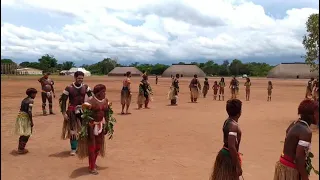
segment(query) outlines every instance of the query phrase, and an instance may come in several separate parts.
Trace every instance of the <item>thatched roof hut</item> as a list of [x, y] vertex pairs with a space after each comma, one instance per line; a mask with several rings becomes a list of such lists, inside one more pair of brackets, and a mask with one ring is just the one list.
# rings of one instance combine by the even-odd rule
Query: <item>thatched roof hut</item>
[[318, 71], [312, 72], [310, 72], [310, 66], [304, 63], [281, 63], [270, 70], [267, 76], [269, 78], [296, 78], [307, 79], [313, 77], [317, 77], [318, 75]]
[[206, 75], [198, 66], [191, 64], [186, 64], [182, 65], [178, 64], [174, 64], [168, 68], [163, 72], [162, 76], [165, 77], [170, 77], [171, 75], [175, 76], [177, 74], [183, 75], [183, 77], [193, 77], [196, 73], [198, 76], [199, 77], [205, 77]]
[[115, 67], [113, 70], [108, 73], [108, 76], [123, 76], [127, 73], [126, 72], [130, 71], [132, 76], [141, 76], [142, 74], [143, 73], [136, 68], [134, 67]]

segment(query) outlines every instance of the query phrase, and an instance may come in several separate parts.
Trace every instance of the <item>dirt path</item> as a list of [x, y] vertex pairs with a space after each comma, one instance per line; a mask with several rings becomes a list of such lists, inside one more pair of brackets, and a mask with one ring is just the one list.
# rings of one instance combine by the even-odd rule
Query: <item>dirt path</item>
[[[110, 180], [202, 180], [208, 179], [216, 154], [222, 146], [222, 123], [226, 119], [225, 102], [212, 100], [212, 90], [206, 99], [200, 98], [197, 104], [189, 104], [189, 92], [188, 87], [189, 79], [183, 78], [180, 83], [181, 91], [177, 107], [168, 106], [169, 102], [166, 98], [167, 92], [170, 85], [170, 79], [160, 78], [158, 86], [154, 84], [155, 80], [150, 79], [155, 94], [149, 110], [136, 110], [136, 100], [139, 78], [133, 78], [133, 100], [131, 109], [132, 115], [128, 116], [115, 115], [118, 121], [115, 128], [116, 133], [114, 139], [107, 142], [107, 157], [103, 159], [99, 158], [97, 163], [100, 167], [100, 173], [97, 177]], [[18, 137], [12, 134], [16, 116], [26, 88], [32, 86], [39, 89], [40, 85], [36, 81], [37, 77], [30, 77], [10, 78], [4, 77], [2, 81], [1, 102], [1, 168], [2, 179], [27, 180], [33, 179], [46, 180], [88, 179], [87, 168], [88, 164], [87, 160], [82, 161], [69, 156], [69, 142], [60, 140], [62, 121], [58, 106], [58, 96], [54, 101], [54, 109], [57, 114], [45, 117], [41, 116], [41, 99], [39, 94], [36, 99], [34, 111], [35, 131], [28, 144], [29, 154], [20, 156], [10, 153], [17, 148]], [[305, 80], [273, 80], [274, 89], [272, 102], [266, 102], [267, 96], [266, 86], [268, 80], [252, 78], [251, 101], [246, 103], [243, 86], [244, 80], [241, 79], [240, 99], [243, 100], [243, 114], [239, 122], [243, 132], [240, 150], [243, 154], [244, 176], [246, 180], [269, 180], [273, 178], [274, 165], [281, 153], [283, 144], [279, 141], [284, 140], [285, 130], [289, 123], [297, 119], [297, 107], [305, 92]], [[94, 84], [103, 83], [107, 86], [107, 97], [113, 102], [113, 106], [116, 113], [120, 112], [120, 100], [121, 78], [101, 77], [89, 77], [84, 80], [93, 88]], [[319, 132], [316, 127], [311, 127], [314, 129], [312, 151], [315, 155], [314, 163], [318, 170], [319, 165]], [[61, 94], [64, 87], [72, 82], [72, 77], [53, 77], [56, 84], [56, 92], [57, 96]], [[209, 79], [210, 84], [213, 84], [214, 79]], [[317, 176], [310, 176], [313, 180], [317, 179]]]

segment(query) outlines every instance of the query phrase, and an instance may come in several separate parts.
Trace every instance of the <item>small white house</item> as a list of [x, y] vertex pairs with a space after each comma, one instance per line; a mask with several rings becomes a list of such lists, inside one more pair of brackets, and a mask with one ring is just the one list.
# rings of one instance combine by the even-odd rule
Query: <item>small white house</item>
[[20, 75], [42, 75], [43, 73], [43, 71], [38, 69], [32, 68], [19, 68], [21, 69], [16, 69], [17, 74]]

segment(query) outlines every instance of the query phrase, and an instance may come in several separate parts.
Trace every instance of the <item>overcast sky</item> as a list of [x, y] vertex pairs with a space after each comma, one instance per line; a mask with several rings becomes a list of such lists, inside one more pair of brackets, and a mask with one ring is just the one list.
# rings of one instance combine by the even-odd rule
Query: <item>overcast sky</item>
[[305, 23], [309, 15], [319, 11], [319, 0], [255, 0], [251, 1], [239, 0], [119, 0], [1, 0], [1, 58], [11, 58], [18, 62], [26, 60], [35, 62], [43, 54], [52, 54], [61, 62], [68, 60], [74, 61], [77, 65], [95, 63], [107, 57], [117, 57], [121, 63], [135, 62], [148, 63], [175, 63], [181, 61], [203, 61], [211, 59], [219, 63], [226, 59], [231, 60], [236, 58], [246, 61], [257, 61], [275, 64], [282, 62], [303, 61], [300, 57], [305, 52], [302, 43], [302, 37], [305, 32]]

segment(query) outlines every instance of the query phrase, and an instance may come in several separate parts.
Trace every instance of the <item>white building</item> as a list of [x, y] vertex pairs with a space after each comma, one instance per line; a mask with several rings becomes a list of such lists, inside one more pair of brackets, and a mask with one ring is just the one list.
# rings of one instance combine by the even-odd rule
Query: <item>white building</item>
[[91, 76], [91, 72], [90, 72], [83, 68], [76, 68], [74, 67], [72, 68], [66, 73], [72, 76], [74, 76], [74, 73], [78, 71], [80, 71], [84, 73], [86, 77], [87, 76]]
[[30, 68], [19, 68], [21, 69], [16, 69], [16, 73], [19, 75], [42, 75], [43, 73], [43, 71], [38, 69]]

